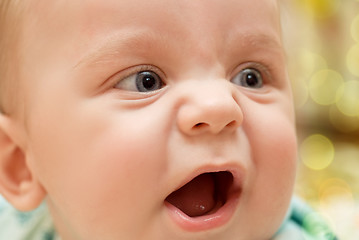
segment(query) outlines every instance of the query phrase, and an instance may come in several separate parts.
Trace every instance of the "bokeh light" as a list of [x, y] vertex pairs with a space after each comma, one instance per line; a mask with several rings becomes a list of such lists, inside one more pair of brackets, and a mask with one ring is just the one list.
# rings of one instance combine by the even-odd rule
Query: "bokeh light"
[[359, 43], [353, 46], [352, 46], [348, 52], [347, 57], [347, 66], [350, 72], [355, 76], [359, 77]]
[[310, 16], [318, 18], [326, 18], [331, 16], [337, 12], [341, 4], [341, 0], [300, 0], [302, 3], [305, 9]]
[[324, 58], [318, 54], [315, 53], [308, 49], [304, 48], [298, 50], [295, 55], [296, 62], [289, 67], [293, 70], [289, 73], [296, 72], [296, 76], [291, 76], [295, 104], [297, 108], [303, 107], [309, 98], [309, 81], [314, 72], [324, 69], [327, 69], [327, 64]]
[[301, 159], [305, 165], [309, 168], [313, 170], [322, 170], [326, 168], [331, 164], [334, 159], [335, 152], [334, 147], [332, 143], [328, 138], [324, 136], [319, 134], [315, 134], [310, 136], [304, 140], [300, 147], [300, 155]]
[[296, 57], [296, 64], [300, 64], [300, 74], [302, 74], [305, 78], [309, 80], [311, 75], [317, 71], [328, 68], [326, 60], [323, 57], [316, 53], [308, 49], [301, 49]]
[[338, 109], [336, 105], [332, 105], [329, 111], [329, 118], [331, 123], [335, 128], [341, 132], [346, 133], [348, 133], [356, 131], [359, 129], [359, 117], [355, 116], [353, 117], [345, 115]]
[[322, 182], [319, 189], [319, 198], [320, 204], [325, 205], [330, 205], [332, 201], [336, 201], [339, 197], [340, 198], [341, 202], [344, 197], [346, 202], [354, 203], [354, 199], [353, 192], [350, 186], [345, 180], [338, 178], [330, 178]]
[[321, 215], [330, 218], [339, 240], [350, 240], [359, 239], [359, 91], [359, 0], [285, 0], [293, 14], [289, 15], [296, 27], [290, 26], [284, 30], [284, 34], [291, 34], [286, 39], [292, 42], [288, 45], [290, 73], [295, 98], [299, 144], [299, 154], [300, 158], [296, 188], [296, 194], [302, 197], [314, 207], [318, 214], [308, 218], [307, 222], [315, 224], [312, 220]]
[[339, 110], [344, 114], [348, 116], [359, 116], [359, 81], [358, 81], [352, 80], [354, 81], [349, 81], [344, 83], [343, 85], [338, 88], [337, 95], [337, 100], [336, 104]]
[[309, 97], [309, 93], [307, 85], [305, 81], [303, 80], [299, 80], [297, 81], [292, 81], [293, 96], [294, 98], [295, 106], [298, 107], [302, 107], [307, 101]]
[[309, 85], [309, 89], [310, 95], [315, 102], [321, 105], [330, 105], [336, 102], [336, 94], [338, 89], [342, 85], [344, 81], [341, 75], [337, 72], [329, 69], [324, 69], [326, 70], [321, 70], [314, 74], [310, 81]]
[[354, 40], [358, 42], [359, 42], [359, 15], [357, 15], [354, 19], [351, 25], [351, 34]]

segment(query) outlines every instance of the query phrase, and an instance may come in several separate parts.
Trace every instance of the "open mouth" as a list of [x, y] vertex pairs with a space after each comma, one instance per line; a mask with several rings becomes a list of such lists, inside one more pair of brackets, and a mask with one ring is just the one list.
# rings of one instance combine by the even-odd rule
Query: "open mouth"
[[217, 172], [204, 173], [196, 177], [186, 184], [177, 190], [173, 192], [167, 197], [165, 201], [179, 210], [191, 218], [197, 218], [214, 214], [226, 204], [230, 197], [234, 178], [231, 172], [227, 171], [223, 171]]

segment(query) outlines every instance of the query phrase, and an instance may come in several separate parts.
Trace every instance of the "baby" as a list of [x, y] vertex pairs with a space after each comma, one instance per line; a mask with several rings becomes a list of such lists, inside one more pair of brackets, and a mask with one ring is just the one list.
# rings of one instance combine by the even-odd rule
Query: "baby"
[[[34, 0], [1, 0], [1, 53], [0, 178], [0, 194], [18, 210], [33, 212], [23, 213], [8, 210], [9, 206], [0, 208], [0, 213], [8, 217], [0, 226], [1, 239], [29, 239], [100, 240], [157, 240], [200, 239], [206, 240], [335, 239], [333, 235], [306, 232], [301, 226], [302, 219], [290, 220], [298, 206], [291, 202], [296, 169], [296, 139], [290, 82], [287, 75], [285, 54], [283, 49], [277, 0], [83, 0], [61, 1]], [[22, 228], [5, 227], [5, 222], [11, 224], [9, 213], [22, 220]]]

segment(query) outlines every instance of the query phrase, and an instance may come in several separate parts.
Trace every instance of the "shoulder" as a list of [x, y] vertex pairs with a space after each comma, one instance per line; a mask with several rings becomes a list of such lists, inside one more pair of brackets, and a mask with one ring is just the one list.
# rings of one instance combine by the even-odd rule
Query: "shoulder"
[[30, 212], [21, 212], [12, 207], [0, 194], [0, 239], [27, 240], [35, 239], [40, 240], [54, 240], [56, 236], [53, 224], [49, 213], [45, 204], [40, 205], [38, 208]]

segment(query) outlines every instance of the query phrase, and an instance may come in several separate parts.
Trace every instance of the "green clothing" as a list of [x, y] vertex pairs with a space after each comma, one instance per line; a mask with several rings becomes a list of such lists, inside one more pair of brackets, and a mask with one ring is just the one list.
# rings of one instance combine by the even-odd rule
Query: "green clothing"
[[47, 206], [43, 204], [33, 211], [29, 212], [21, 212], [17, 210], [4, 200], [0, 194], [0, 239], [3, 240], [61, 240], [57, 236], [52, 222], [50, 214], [48, 212]]
[[291, 204], [288, 214], [286, 218], [281, 227], [277, 233], [271, 240], [338, 240], [338, 239], [324, 220], [319, 213], [317, 213], [301, 200], [297, 198], [293, 198]]

